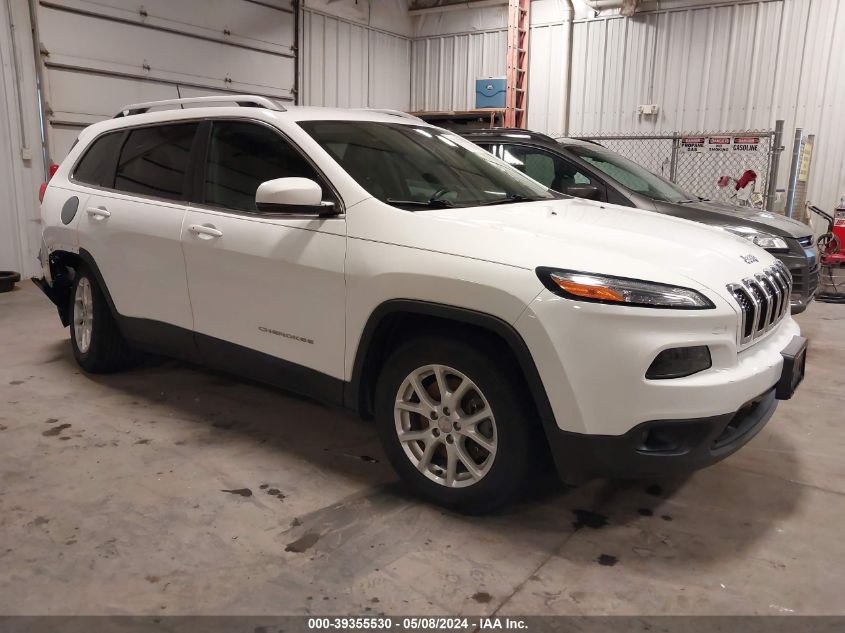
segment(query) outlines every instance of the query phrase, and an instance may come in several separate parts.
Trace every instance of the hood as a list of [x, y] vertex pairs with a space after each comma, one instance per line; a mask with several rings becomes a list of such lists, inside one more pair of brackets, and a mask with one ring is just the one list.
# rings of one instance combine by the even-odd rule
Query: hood
[[772, 212], [712, 201], [705, 201], [683, 204], [655, 201], [655, 206], [660, 212], [703, 223], [719, 226], [746, 226], [761, 232], [765, 232], [782, 237], [800, 238], [812, 235], [812, 230], [806, 225], [798, 221]]
[[392, 213], [389, 221], [377, 222], [373, 216], [366, 224], [367, 235], [357, 235], [356, 223], [350, 224], [350, 235], [530, 269], [545, 266], [642, 279], [697, 288], [704, 286], [724, 296], [725, 286], [773, 265], [776, 261], [771, 255], [742, 238], [708, 226], [642, 210], [575, 199], [566, 199], [480, 207], [406, 212], [401, 218]]

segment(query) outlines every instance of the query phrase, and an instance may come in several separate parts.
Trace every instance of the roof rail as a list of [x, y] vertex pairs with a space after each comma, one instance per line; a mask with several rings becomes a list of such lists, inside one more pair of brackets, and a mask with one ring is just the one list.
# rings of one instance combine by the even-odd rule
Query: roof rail
[[599, 141], [591, 138], [581, 137], [571, 137], [559, 136], [554, 139], [559, 142], [562, 141], [576, 141], [584, 143], [591, 144], [604, 148], [606, 147]]
[[205, 104], [233, 102], [242, 107], [258, 107], [278, 111], [285, 111], [285, 107], [266, 97], [253, 95], [218, 95], [213, 96], [195, 97], [164, 100], [126, 105], [114, 118], [146, 113], [152, 108], [168, 108], [172, 109], [189, 104]]
[[392, 109], [370, 108], [359, 108], [359, 110], [384, 114], [408, 119], [420, 123], [425, 123], [424, 120], [416, 116], [400, 110]]
[[555, 138], [543, 133], [531, 131], [523, 128], [507, 127], [495, 127], [491, 128], [477, 128], [460, 132], [466, 136], [482, 136], [487, 135], [491, 136], [500, 135], [519, 135], [530, 139], [554, 142]]

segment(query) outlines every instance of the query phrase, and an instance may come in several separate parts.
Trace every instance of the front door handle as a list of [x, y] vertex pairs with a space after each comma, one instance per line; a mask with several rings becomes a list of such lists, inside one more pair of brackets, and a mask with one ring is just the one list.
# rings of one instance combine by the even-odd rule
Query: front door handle
[[89, 217], [97, 219], [105, 219], [110, 217], [111, 213], [107, 209], [100, 207], [90, 207], [86, 209], [86, 211]]
[[200, 225], [194, 224], [189, 226], [189, 230], [203, 239], [218, 238], [223, 235], [223, 232], [210, 225]]

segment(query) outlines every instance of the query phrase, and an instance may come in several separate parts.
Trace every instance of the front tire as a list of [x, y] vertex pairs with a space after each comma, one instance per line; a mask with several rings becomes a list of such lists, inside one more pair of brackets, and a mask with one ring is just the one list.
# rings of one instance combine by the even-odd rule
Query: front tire
[[70, 323], [71, 343], [75, 359], [82, 368], [91, 373], [108, 373], [120, 370], [129, 364], [131, 357], [131, 350], [122, 336], [104, 295], [95, 278], [88, 269], [79, 267], [76, 273], [71, 293], [70, 312]]
[[396, 350], [385, 364], [376, 388], [375, 415], [380, 438], [388, 458], [404, 482], [420, 495], [440, 505], [471, 513], [487, 512], [507, 503], [521, 491], [528, 477], [537, 426], [522, 388], [519, 375], [504, 368], [500, 360], [461, 340], [441, 337], [426, 337], [410, 341]]

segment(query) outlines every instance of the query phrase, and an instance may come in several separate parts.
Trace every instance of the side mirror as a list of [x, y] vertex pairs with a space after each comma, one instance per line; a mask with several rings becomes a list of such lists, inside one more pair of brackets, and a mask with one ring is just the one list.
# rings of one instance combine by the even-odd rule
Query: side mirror
[[255, 200], [258, 210], [265, 213], [288, 214], [302, 214], [319, 216], [336, 214], [334, 202], [322, 202], [322, 190], [319, 184], [311, 179], [294, 177], [276, 179], [264, 182], [257, 188]]
[[573, 185], [566, 187], [565, 194], [576, 197], [599, 201], [601, 200], [602, 194], [601, 189], [594, 185], [581, 184], [577, 185]]

